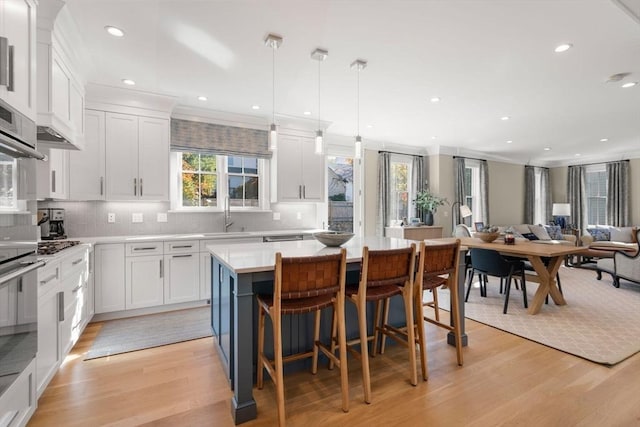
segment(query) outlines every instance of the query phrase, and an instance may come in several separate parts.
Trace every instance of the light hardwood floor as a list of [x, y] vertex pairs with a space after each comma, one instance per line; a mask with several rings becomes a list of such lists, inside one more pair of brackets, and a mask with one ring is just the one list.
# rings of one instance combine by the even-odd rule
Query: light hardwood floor
[[[372, 404], [363, 403], [360, 363], [350, 357], [349, 371], [351, 405], [348, 413], [341, 412], [339, 370], [320, 369], [316, 376], [303, 372], [285, 375], [287, 424], [291, 426], [403, 426], [407, 425], [460, 426], [624, 426], [640, 424], [640, 353], [610, 369], [469, 320], [467, 330], [471, 345], [464, 350], [464, 367], [457, 367], [454, 348], [446, 344], [444, 331], [427, 324], [429, 380], [413, 387], [409, 384], [405, 350], [397, 345], [382, 356], [376, 356], [371, 362]], [[233, 426], [230, 410], [230, 391], [211, 338], [88, 361], [82, 360], [100, 328], [101, 324], [91, 324], [40, 399], [38, 409], [28, 426], [127, 426], [142, 425], [165, 426]], [[277, 417], [273, 384], [266, 380], [264, 390], [253, 389], [258, 406], [258, 419], [243, 425], [248, 427], [276, 425]]]

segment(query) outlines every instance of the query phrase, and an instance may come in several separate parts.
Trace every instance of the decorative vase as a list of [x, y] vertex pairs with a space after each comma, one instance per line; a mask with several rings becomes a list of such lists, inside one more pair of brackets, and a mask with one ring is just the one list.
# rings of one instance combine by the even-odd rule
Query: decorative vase
[[425, 211], [424, 214], [424, 221], [423, 219], [424, 224], [428, 226], [432, 226], [434, 222], [433, 213], [434, 212], [429, 211]]

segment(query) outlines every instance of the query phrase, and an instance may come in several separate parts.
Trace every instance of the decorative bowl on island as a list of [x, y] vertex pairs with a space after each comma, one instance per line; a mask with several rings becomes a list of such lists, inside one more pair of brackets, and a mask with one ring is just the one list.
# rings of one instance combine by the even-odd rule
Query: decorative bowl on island
[[481, 231], [483, 232], [475, 232], [474, 237], [478, 237], [479, 238], [483, 241], [488, 243], [492, 242], [498, 238], [500, 234], [499, 232], [487, 232]]
[[324, 231], [320, 232], [313, 233], [313, 237], [320, 242], [329, 247], [338, 247], [350, 240], [354, 235], [354, 233], [334, 231]]

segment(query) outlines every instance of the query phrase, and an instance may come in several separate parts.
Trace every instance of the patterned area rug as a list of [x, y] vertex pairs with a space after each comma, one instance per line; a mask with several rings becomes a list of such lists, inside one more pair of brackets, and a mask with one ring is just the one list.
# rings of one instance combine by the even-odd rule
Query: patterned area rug
[[[617, 289], [613, 287], [611, 277], [604, 273], [601, 281], [596, 280], [596, 272], [583, 269], [562, 267], [560, 271], [561, 285], [567, 305], [557, 307], [549, 297], [549, 304], [543, 306], [537, 315], [529, 315], [523, 306], [522, 292], [512, 287], [507, 315], [502, 314], [504, 296], [499, 293], [499, 280], [491, 277], [487, 289], [487, 298], [481, 298], [478, 287], [472, 287], [469, 299], [465, 306], [466, 318], [474, 320], [600, 364], [613, 366], [640, 351], [640, 286], [621, 280], [621, 287]], [[439, 306], [449, 309], [449, 295], [447, 290], [439, 291]], [[532, 302], [538, 283], [527, 283], [527, 296]]]
[[163, 313], [106, 321], [94, 341], [91, 348], [86, 354], [84, 360], [87, 360], [176, 343], [211, 336], [211, 311], [210, 306], [181, 310]]

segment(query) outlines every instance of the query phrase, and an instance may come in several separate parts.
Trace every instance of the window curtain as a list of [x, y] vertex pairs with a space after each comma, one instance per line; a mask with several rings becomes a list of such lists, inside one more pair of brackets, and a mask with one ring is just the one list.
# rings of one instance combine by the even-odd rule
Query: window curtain
[[583, 165], [568, 166], [567, 192], [571, 210], [571, 220], [575, 225], [578, 230], [582, 233], [586, 232], [586, 227], [588, 223], [585, 184], [585, 169]]
[[[412, 188], [414, 192], [414, 196], [419, 192], [423, 191], [427, 188], [425, 176], [424, 163], [424, 156], [412, 156], [412, 171], [411, 182]], [[417, 208], [412, 202], [412, 206], [413, 217], [423, 218], [423, 214], [422, 209]]]
[[552, 217], [552, 205], [551, 190], [549, 168], [540, 168], [541, 176], [541, 186], [540, 190], [542, 207], [542, 213], [541, 224], [548, 224]]
[[481, 218], [486, 225], [491, 224], [489, 216], [489, 210], [488, 206], [489, 196], [489, 189], [488, 185], [489, 181], [488, 172], [488, 165], [486, 160], [482, 160], [479, 162], [480, 166], [480, 177], [479, 181], [480, 193], [480, 206], [479, 218]]
[[454, 194], [455, 200], [452, 206], [452, 214], [454, 223], [453, 227], [455, 230], [455, 225], [460, 224], [462, 220], [459, 209], [453, 209], [456, 203], [460, 206], [466, 204], [465, 183], [465, 159], [460, 157], [455, 157], [455, 189]]
[[531, 166], [525, 166], [525, 224], [534, 224], [535, 219], [535, 167]]
[[380, 152], [378, 159], [378, 211], [376, 225], [376, 235], [380, 237], [384, 236], [384, 229], [389, 223], [390, 202], [389, 198], [390, 192], [390, 165], [391, 153], [387, 152]]
[[619, 162], [606, 163], [607, 181], [607, 217], [609, 225], [620, 227], [628, 226], [629, 222], [629, 206], [628, 201], [630, 196], [629, 179], [629, 161], [621, 161]]

